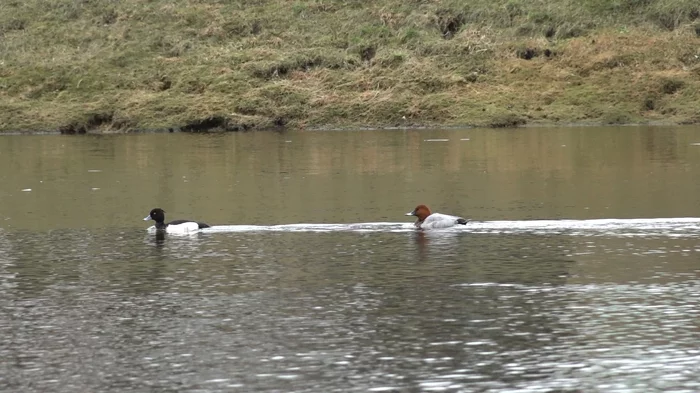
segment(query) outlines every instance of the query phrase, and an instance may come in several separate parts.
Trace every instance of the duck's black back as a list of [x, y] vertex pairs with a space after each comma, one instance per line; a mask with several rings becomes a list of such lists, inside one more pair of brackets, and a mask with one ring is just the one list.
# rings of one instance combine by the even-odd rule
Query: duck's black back
[[211, 226], [207, 224], [202, 222], [198, 222], [191, 220], [175, 220], [168, 223], [166, 224], [169, 225], [175, 225], [182, 224], [188, 222], [195, 222], [198, 224], [199, 228], [200, 229], [204, 228], [208, 228]]

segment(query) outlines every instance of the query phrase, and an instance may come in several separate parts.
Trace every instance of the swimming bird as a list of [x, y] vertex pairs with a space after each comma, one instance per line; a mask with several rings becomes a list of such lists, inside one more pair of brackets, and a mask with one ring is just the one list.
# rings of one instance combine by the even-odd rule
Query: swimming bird
[[182, 233], [198, 231], [199, 229], [211, 227], [208, 224], [191, 220], [176, 220], [166, 223], [165, 222], [165, 211], [160, 208], [155, 208], [150, 211], [150, 214], [143, 219], [145, 221], [150, 220], [154, 220], [156, 230], [163, 231], [163, 230], [169, 233]]
[[408, 216], [416, 216], [418, 220], [414, 223], [416, 227], [422, 229], [433, 229], [448, 228], [457, 225], [466, 225], [469, 220], [460, 217], [438, 213], [432, 213], [430, 209], [425, 205], [418, 205], [414, 210], [406, 214]]

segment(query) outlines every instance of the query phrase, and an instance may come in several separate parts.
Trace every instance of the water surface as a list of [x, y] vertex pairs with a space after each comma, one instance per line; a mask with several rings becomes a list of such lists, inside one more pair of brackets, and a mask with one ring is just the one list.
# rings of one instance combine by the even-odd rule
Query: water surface
[[[610, 128], [254, 133], [215, 135], [158, 134], [72, 137], [58, 136], [7, 136], [0, 141], [0, 390], [29, 392], [260, 391], [338, 392], [356, 391], [541, 392], [562, 391], [609, 392], [700, 391], [700, 364], [699, 197], [700, 128]], [[430, 233], [416, 232], [403, 214], [419, 203], [476, 220], [465, 227]], [[158, 236], [145, 230], [150, 224], [140, 220], [153, 207], [165, 208], [168, 218], [196, 218], [217, 226], [192, 236]]]

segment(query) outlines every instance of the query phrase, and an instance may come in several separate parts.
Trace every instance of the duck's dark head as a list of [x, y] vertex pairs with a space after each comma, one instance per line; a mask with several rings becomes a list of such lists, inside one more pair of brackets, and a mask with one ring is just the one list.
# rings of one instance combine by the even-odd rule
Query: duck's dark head
[[144, 218], [143, 220], [145, 221], [149, 220], [153, 220], [157, 223], [163, 223], [165, 219], [165, 215], [164, 217], [165, 212], [163, 209], [159, 208], [155, 208], [150, 211], [149, 215]]

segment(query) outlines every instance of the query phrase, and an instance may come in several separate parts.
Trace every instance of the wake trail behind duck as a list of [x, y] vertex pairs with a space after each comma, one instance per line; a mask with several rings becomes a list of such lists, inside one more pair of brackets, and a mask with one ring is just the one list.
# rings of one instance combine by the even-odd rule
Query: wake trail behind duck
[[[645, 236], [692, 237], [700, 236], [700, 217], [680, 217], [676, 218], [602, 219], [578, 220], [563, 219], [559, 220], [514, 220], [492, 221], [471, 221], [465, 225], [459, 225], [446, 229], [432, 230], [429, 232], [445, 232], [491, 234], [556, 234], [580, 236], [617, 236], [622, 237]], [[203, 229], [201, 233], [252, 232], [413, 232], [417, 230], [411, 222], [369, 222], [365, 223], [307, 223], [272, 225], [218, 225]]]

